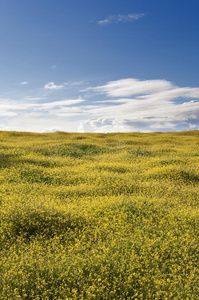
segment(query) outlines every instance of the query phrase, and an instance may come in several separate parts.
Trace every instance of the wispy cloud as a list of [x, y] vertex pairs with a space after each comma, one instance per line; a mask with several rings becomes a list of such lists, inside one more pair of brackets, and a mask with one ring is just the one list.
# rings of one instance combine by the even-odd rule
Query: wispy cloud
[[78, 104], [85, 101], [84, 99], [80, 98], [76, 99], [69, 99], [58, 101], [51, 102], [39, 104], [33, 104], [33, 108], [42, 110], [46, 109], [48, 110], [54, 108], [58, 108], [60, 109], [62, 107], [74, 105]]
[[65, 86], [61, 85], [55, 85], [55, 83], [54, 82], [51, 82], [47, 83], [44, 87], [45, 89], [56, 90], [61, 89]]
[[80, 80], [82, 81], [69, 81], [64, 84], [66, 86], [79, 86], [84, 85], [89, 83], [86, 81]]
[[109, 82], [105, 85], [92, 88], [88, 88], [84, 90], [87, 90], [91, 89], [99, 93], [106, 94], [111, 97], [126, 97], [136, 95], [149, 94], [153, 94], [161, 91], [173, 89], [174, 85], [170, 82], [165, 80], [144, 80], [142, 81], [137, 79], [131, 78], [126, 78], [128, 79], [123, 79], [115, 81], [111, 81]]
[[21, 84], [19, 85], [26, 85], [30, 82], [24, 81], [19, 83]]
[[99, 94], [106, 95], [106, 100], [96, 101], [96, 107], [89, 110], [90, 117], [80, 123], [79, 130], [81, 132], [123, 132], [140, 131], [144, 132], [163, 131], [175, 131], [195, 129], [199, 129], [199, 88], [183, 87], [179, 87], [168, 81], [164, 80], [140, 80], [131, 78], [108, 82], [108, 83], [102, 86], [98, 86], [90, 89]]
[[8, 99], [0, 99], [0, 116], [4, 117], [8, 116], [12, 117], [13, 116], [20, 116], [26, 112], [27, 113], [40, 113], [49, 115], [53, 115], [55, 116], [61, 113], [66, 111], [69, 112], [78, 112], [78, 108], [77, 105], [85, 101], [84, 99], [80, 98], [76, 99], [69, 99], [57, 101], [41, 103], [32, 103], [28, 101], [19, 101]]
[[31, 101], [35, 101], [42, 100], [45, 98], [43, 97], [32, 97], [28, 96], [24, 98], [26, 99], [25, 100]]
[[113, 15], [109, 16], [105, 19], [98, 21], [98, 25], [104, 26], [113, 23], [124, 23], [136, 21], [141, 18], [145, 16], [147, 14], [142, 13], [138, 13], [136, 14], [130, 14], [122, 15], [124, 14]]
[[48, 82], [44, 87], [44, 89], [53, 90], [59, 90], [66, 87], [68, 88], [72, 88], [74, 89], [76, 87], [87, 84], [89, 83], [85, 81], [69, 81], [64, 83], [62, 84], [64, 85], [57, 85], [53, 82]]

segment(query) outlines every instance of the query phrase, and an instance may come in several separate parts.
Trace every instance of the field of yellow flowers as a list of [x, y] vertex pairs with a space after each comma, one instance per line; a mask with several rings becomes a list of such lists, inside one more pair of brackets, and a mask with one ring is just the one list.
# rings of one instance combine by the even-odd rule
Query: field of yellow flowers
[[194, 300], [199, 299], [199, 209], [199, 131], [192, 131], [176, 133], [113, 133], [105, 134], [95, 133], [85, 134], [60, 132], [48, 134], [9, 132], [0, 131], [0, 300], [28, 299], [37, 300], [60, 299], [71, 300], [84, 299], [115, 300], [119, 299]]

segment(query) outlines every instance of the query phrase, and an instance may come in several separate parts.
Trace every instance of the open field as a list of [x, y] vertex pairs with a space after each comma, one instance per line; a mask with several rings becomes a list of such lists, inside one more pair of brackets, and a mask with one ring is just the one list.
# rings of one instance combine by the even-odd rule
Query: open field
[[126, 133], [92, 134], [64, 133], [40, 134], [12, 132], [0, 132], [0, 299], [32, 299], [36, 300], [59, 299], [114, 299], [152, 299], [156, 300], [185, 299], [199, 300], [199, 249], [198, 245], [199, 239], [199, 130], [179, 133]]

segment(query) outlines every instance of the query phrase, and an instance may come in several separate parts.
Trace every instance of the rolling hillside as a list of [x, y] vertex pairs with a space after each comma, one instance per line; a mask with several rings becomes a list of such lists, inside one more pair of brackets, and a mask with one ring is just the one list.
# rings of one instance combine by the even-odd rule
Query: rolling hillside
[[199, 256], [199, 213], [198, 209], [199, 199], [199, 131], [191, 131], [175, 133], [134, 133], [84, 134], [59, 132], [50, 134], [7, 132], [1, 131], [0, 136], [0, 299], [32, 299], [36, 300], [59, 299], [75, 300], [80, 299], [153, 299], [160, 300], [181, 299], [194, 300], [199, 298], [199, 270], [198, 266]]

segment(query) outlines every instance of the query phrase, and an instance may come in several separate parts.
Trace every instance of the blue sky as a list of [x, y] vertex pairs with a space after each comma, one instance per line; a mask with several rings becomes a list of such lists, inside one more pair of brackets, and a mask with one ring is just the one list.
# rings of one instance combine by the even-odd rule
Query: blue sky
[[42, 132], [50, 132], [59, 130], [77, 132], [124, 132], [139, 131], [143, 132], [164, 131], [175, 131], [199, 129], [199, 20], [198, 16], [199, 6], [199, 0], [83, 0], [0, 0], [0, 130], [8, 130]]

